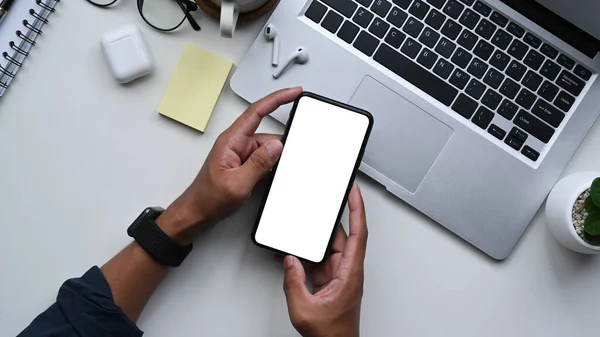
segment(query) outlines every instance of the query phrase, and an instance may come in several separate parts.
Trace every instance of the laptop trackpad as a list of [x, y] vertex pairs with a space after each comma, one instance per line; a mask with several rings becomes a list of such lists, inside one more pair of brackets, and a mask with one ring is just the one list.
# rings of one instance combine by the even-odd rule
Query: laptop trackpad
[[372, 78], [366, 76], [348, 103], [373, 113], [374, 118], [374, 125], [363, 161], [369, 166], [412, 193], [416, 191], [430, 169], [452, 135], [452, 129], [406, 99]]

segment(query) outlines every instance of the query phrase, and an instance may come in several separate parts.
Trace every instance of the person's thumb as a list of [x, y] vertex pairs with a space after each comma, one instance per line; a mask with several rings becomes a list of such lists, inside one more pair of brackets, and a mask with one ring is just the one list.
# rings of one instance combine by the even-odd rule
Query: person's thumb
[[288, 304], [289, 309], [291, 310], [310, 295], [306, 286], [306, 276], [304, 268], [301, 263], [296, 257], [290, 256], [286, 256], [283, 263], [285, 268], [284, 285], [284, 290]]
[[278, 140], [271, 140], [264, 144], [255, 151], [242, 166], [241, 169], [243, 175], [242, 180], [244, 183], [249, 184], [251, 188], [270, 171], [277, 162], [283, 150], [283, 144]]

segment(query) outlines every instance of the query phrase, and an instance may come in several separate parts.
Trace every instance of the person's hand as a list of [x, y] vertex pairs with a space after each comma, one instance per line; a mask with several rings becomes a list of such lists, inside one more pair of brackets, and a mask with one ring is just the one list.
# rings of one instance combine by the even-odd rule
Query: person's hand
[[303, 266], [299, 260], [292, 256], [286, 256], [284, 260], [285, 276], [284, 287], [290, 318], [293, 325], [303, 337], [359, 337], [360, 310], [363, 291], [364, 271], [364, 263], [367, 241], [367, 226], [363, 200], [358, 186], [354, 185], [348, 199], [348, 203], [350, 211], [350, 235], [346, 236], [343, 227], [339, 226], [332, 248], [333, 252], [326, 262], [316, 267], [309, 273], [314, 287], [314, 295], [306, 287], [306, 274]]
[[255, 134], [262, 119], [282, 105], [289, 103], [295, 100], [303, 90], [299, 87], [276, 91], [253, 104], [227, 129], [218, 137], [202, 168], [193, 182], [187, 189], [157, 220], [157, 224], [169, 235], [181, 243], [186, 244], [191, 242], [198, 228], [201, 223], [221, 220], [234, 213], [251, 194], [257, 182], [265, 176], [272, 168], [279, 158], [283, 148], [279, 135]]

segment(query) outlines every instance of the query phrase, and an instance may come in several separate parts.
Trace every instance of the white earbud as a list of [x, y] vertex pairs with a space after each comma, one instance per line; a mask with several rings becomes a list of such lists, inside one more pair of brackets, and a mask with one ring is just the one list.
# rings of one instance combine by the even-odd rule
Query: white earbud
[[265, 27], [264, 31], [264, 35], [267, 41], [272, 41], [273, 45], [272, 54], [272, 66], [274, 67], [278, 66], [279, 62], [279, 50], [280, 44], [278, 35], [278, 31], [274, 25], [273, 24], [269, 24]]
[[309, 59], [309, 55], [308, 51], [304, 48], [303, 47], [299, 47], [290, 57], [286, 63], [283, 66], [279, 68], [273, 76], [276, 80], [277, 79], [294, 63], [303, 64], [307, 63]]

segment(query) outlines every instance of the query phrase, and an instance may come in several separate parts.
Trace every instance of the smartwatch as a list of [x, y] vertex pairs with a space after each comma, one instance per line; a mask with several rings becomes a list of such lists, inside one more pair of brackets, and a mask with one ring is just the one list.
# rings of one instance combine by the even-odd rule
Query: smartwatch
[[126, 233], [131, 237], [152, 257], [160, 263], [172, 267], [179, 267], [191, 251], [194, 245], [190, 244], [185, 247], [174, 240], [161, 230], [155, 221], [165, 210], [158, 207], [150, 207], [145, 209], [128, 229]]

